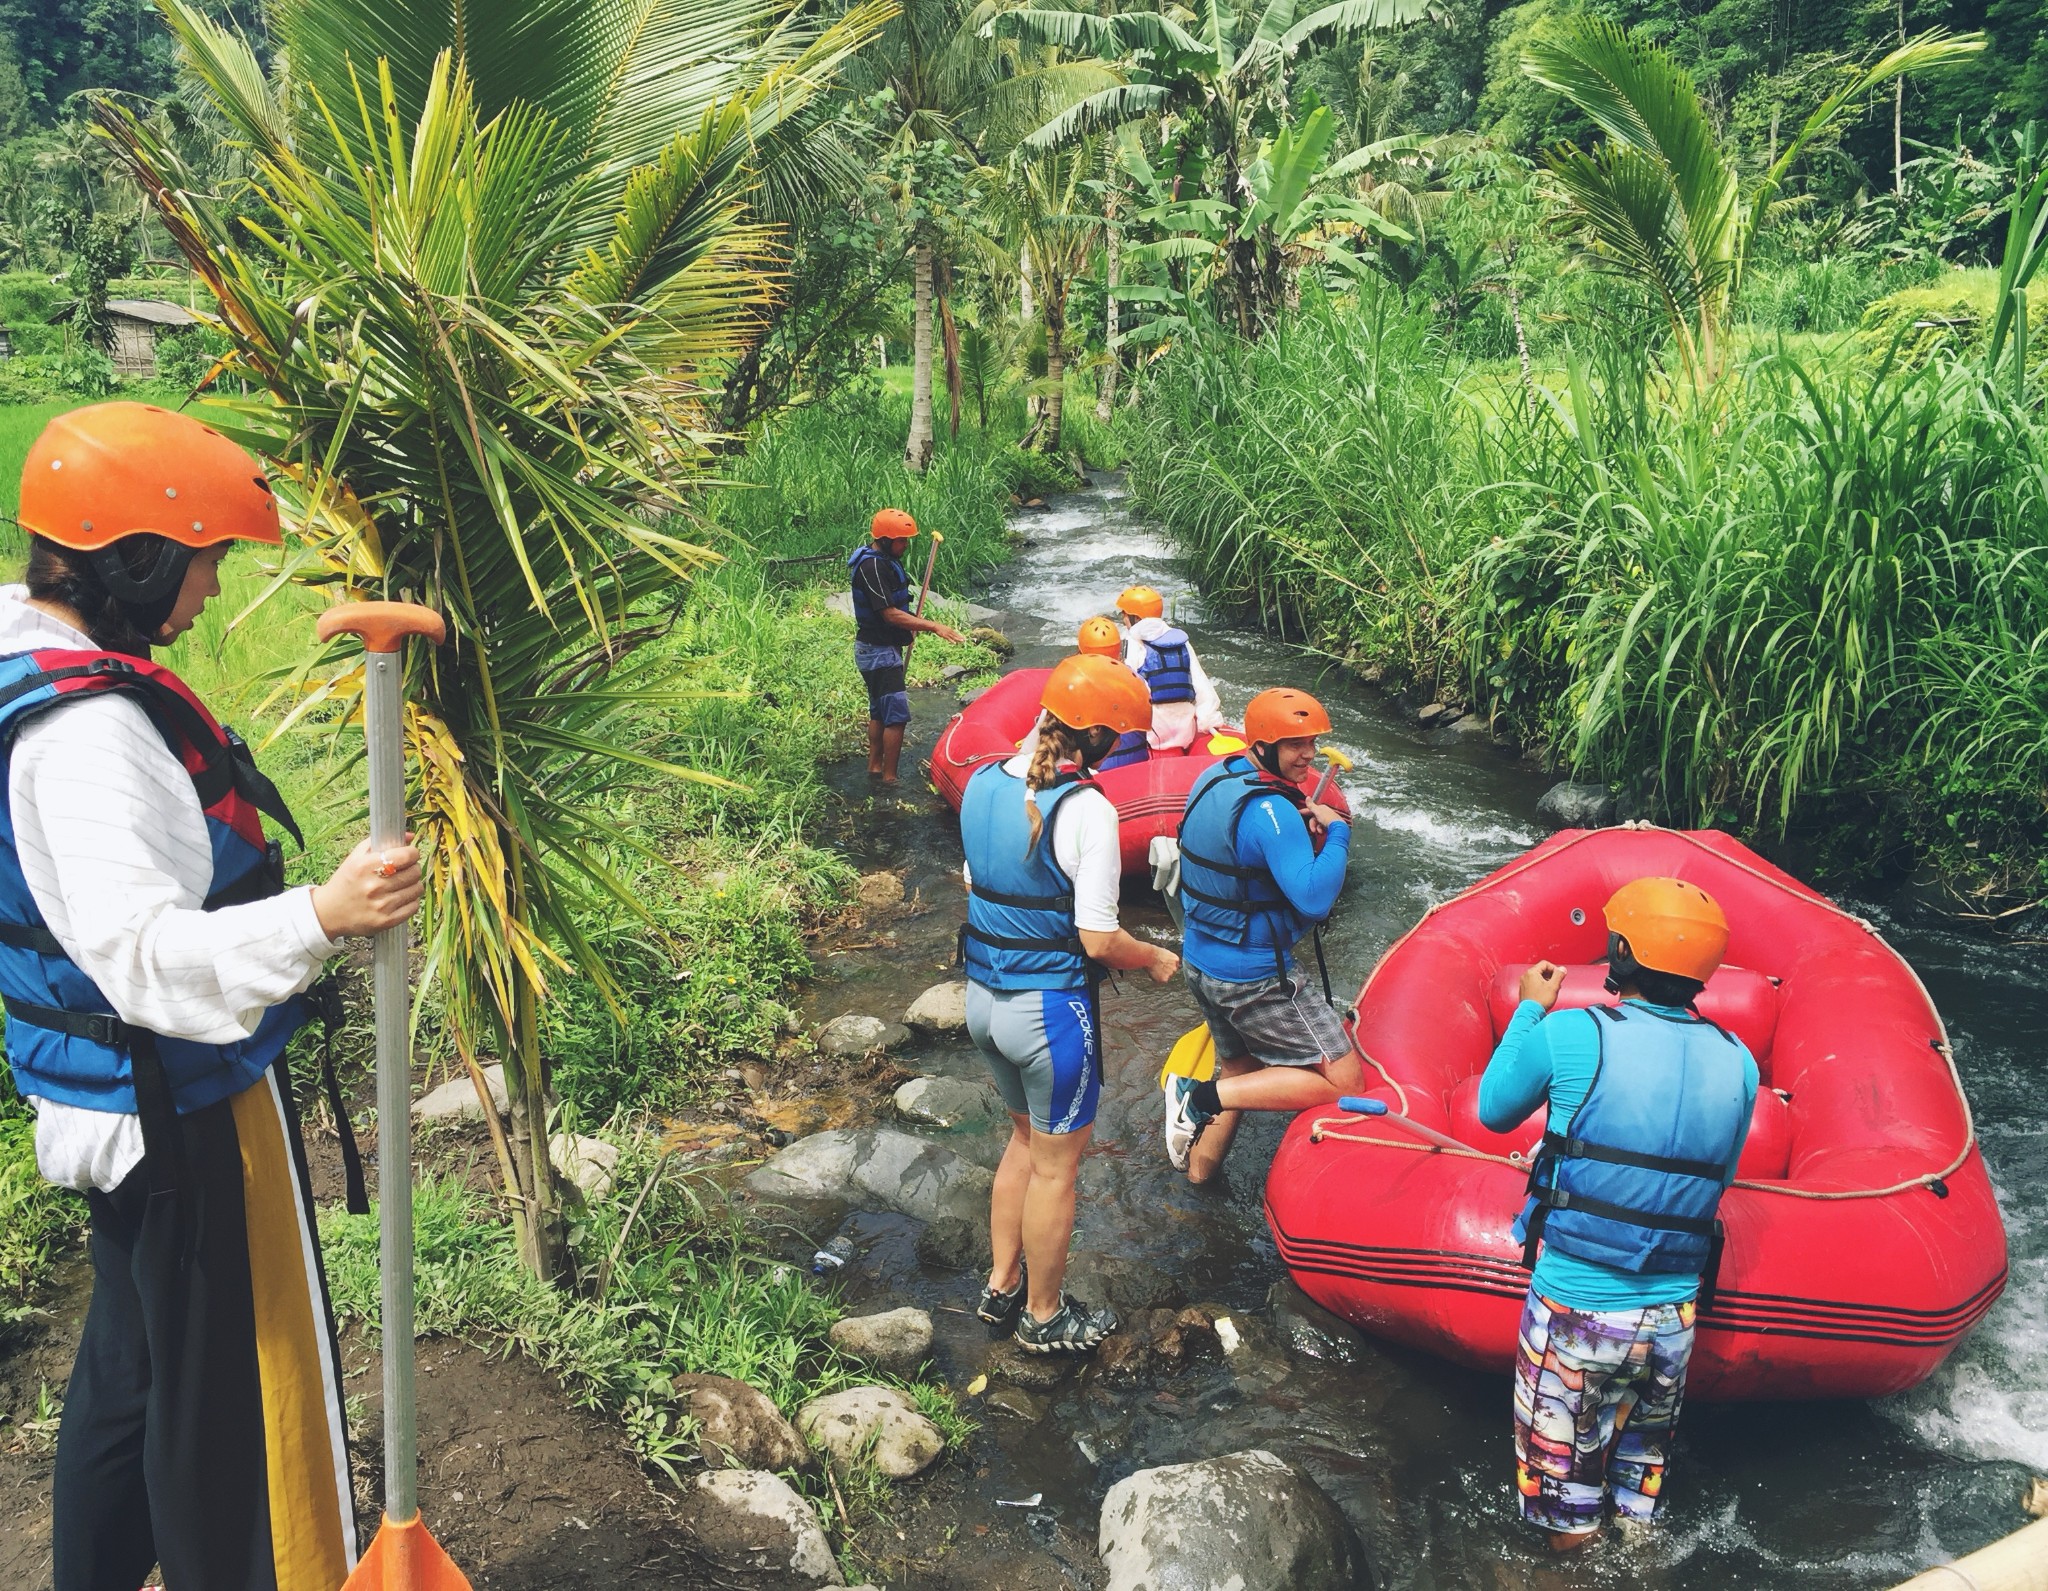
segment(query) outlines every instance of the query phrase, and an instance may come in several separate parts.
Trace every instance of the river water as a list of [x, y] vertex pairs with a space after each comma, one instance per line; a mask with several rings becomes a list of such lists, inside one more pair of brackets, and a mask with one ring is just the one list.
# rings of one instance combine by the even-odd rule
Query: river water
[[[2048, 990], [2039, 953], [1991, 944], [1923, 915], [1856, 900], [1919, 970], [1948, 1023], [2011, 1236], [2012, 1284], [1972, 1338], [1920, 1389], [1885, 1402], [1688, 1408], [1673, 1466], [1667, 1527], [1645, 1539], [1605, 1541], [1578, 1561], [1556, 1564], [1512, 1517], [1507, 1381], [1360, 1339], [1344, 1364], [1274, 1349], [1126, 1393], [1070, 1380], [1035, 1424], [988, 1413], [985, 1472], [972, 1483], [991, 1500], [1043, 1492], [1080, 1583], [1103, 1491], [1133, 1469], [1264, 1446], [1304, 1465], [1339, 1502], [1390, 1587], [1881, 1587], [2016, 1529], [2025, 1476], [2048, 1471], [2048, 1117], [2039, 1035], [2048, 1030]], [[1379, 953], [1425, 910], [1540, 839], [1534, 808], [1546, 781], [1483, 740], [1414, 731], [1351, 677], [1208, 609], [1170, 545], [1111, 480], [1020, 518], [1021, 551], [982, 596], [1018, 648], [1015, 666], [1043, 666], [1071, 650], [1077, 625], [1134, 581], [1165, 589], [1235, 717], [1257, 688], [1291, 683], [1316, 690], [1357, 770], [1344, 781], [1356, 817], [1348, 886], [1325, 940], [1340, 999], [1355, 991]], [[1260, 1189], [1284, 1119], [1247, 1118], [1220, 1188], [1191, 1190], [1163, 1158], [1157, 1068], [1170, 1042], [1196, 1020], [1184, 990], [1130, 980], [1105, 993], [1106, 1081], [1095, 1144], [1084, 1166], [1075, 1249], [1135, 1257], [1173, 1274], [1189, 1298], [1221, 1301], [1256, 1329], [1282, 1269], [1260, 1213]], [[929, 910], [907, 922], [896, 955], [828, 959], [823, 992], [879, 1011], [939, 976], [957, 919], [959, 838], [948, 816], [906, 778], [903, 798], [866, 803], [856, 830], [864, 865], [900, 869]], [[979, 1280], [918, 1265], [901, 1224], [855, 1221], [864, 1252], [848, 1278], [851, 1295], [912, 1299], [939, 1310], [941, 1366], [963, 1384], [989, 1348], [966, 1314]], [[1126, 925], [1164, 938], [1171, 928], [1153, 896], [1126, 895]], [[912, 742], [926, 753], [951, 701], [920, 691]], [[974, 1052], [959, 1045], [917, 1058], [921, 1070], [978, 1076]], [[998, 1136], [964, 1147], [986, 1159]]]

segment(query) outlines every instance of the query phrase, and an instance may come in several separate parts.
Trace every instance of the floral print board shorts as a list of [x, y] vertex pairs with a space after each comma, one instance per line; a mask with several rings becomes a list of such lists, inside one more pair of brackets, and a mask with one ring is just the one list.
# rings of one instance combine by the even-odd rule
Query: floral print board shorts
[[1573, 1311], [1530, 1290], [1521, 1319], [1513, 1401], [1517, 1485], [1522, 1517], [1548, 1531], [1571, 1534], [1599, 1527], [1609, 1497], [1617, 1515], [1645, 1521], [1656, 1516], [1695, 1336], [1695, 1306], [1692, 1302], [1607, 1311]]

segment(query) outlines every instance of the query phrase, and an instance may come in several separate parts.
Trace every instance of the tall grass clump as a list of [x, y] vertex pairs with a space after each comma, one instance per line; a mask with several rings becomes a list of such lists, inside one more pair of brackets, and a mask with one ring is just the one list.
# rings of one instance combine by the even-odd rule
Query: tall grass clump
[[1431, 676], [1455, 643], [1464, 572], [1458, 464], [1472, 416], [1451, 356], [1428, 315], [1394, 290], [1367, 288], [1350, 304], [1310, 294], [1296, 314], [1254, 344], [1221, 335], [1194, 336], [1162, 365], [1129, 440], [1134, 491], [1184, 541], [1210, 597], [1253, 612], [1283, 635]]

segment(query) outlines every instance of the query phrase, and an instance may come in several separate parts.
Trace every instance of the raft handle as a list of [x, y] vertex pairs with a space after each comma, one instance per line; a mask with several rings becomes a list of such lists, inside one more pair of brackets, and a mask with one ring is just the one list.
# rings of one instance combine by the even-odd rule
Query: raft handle
[[1378, 1116], [1388, 1114], [1389, 1106], [1384, 1101], [1362, 1096], [1344, 1096], [1337, 1102], [1339, 1110], [1349, 1114]]
[[1926, 1185], [1936, 1197], [1944, 1200], [1949, 1197], [1949, 1190], [1944, 1180], [1938, 1177], [1930, 1180]]

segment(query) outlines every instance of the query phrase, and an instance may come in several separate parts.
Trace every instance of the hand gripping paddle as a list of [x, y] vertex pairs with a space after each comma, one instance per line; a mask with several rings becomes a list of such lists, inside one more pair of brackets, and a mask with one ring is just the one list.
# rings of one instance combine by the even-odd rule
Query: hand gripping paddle
[[[406, 925], [400, 924], [375, 936], [373, 975], [378, 1096], [385, 1503], [382, 1524], [342, 1591], [470, 1591], [470, 1583], [425, 1528], [417, 1507], [417, 1431], [414, 1395], [414, 1301], [410, 1119], [411, 1092]], [[410, 635], [441, 643], [447, 631], [442, 617], [426, 607], [396, 601], [343, 604], [320, 614], [315, 633], [324, 641], [344, 632], [361, 636], [366, 651], [364, 695], [372, 846], [388, 847], [406, 843], [402, 648]]]

